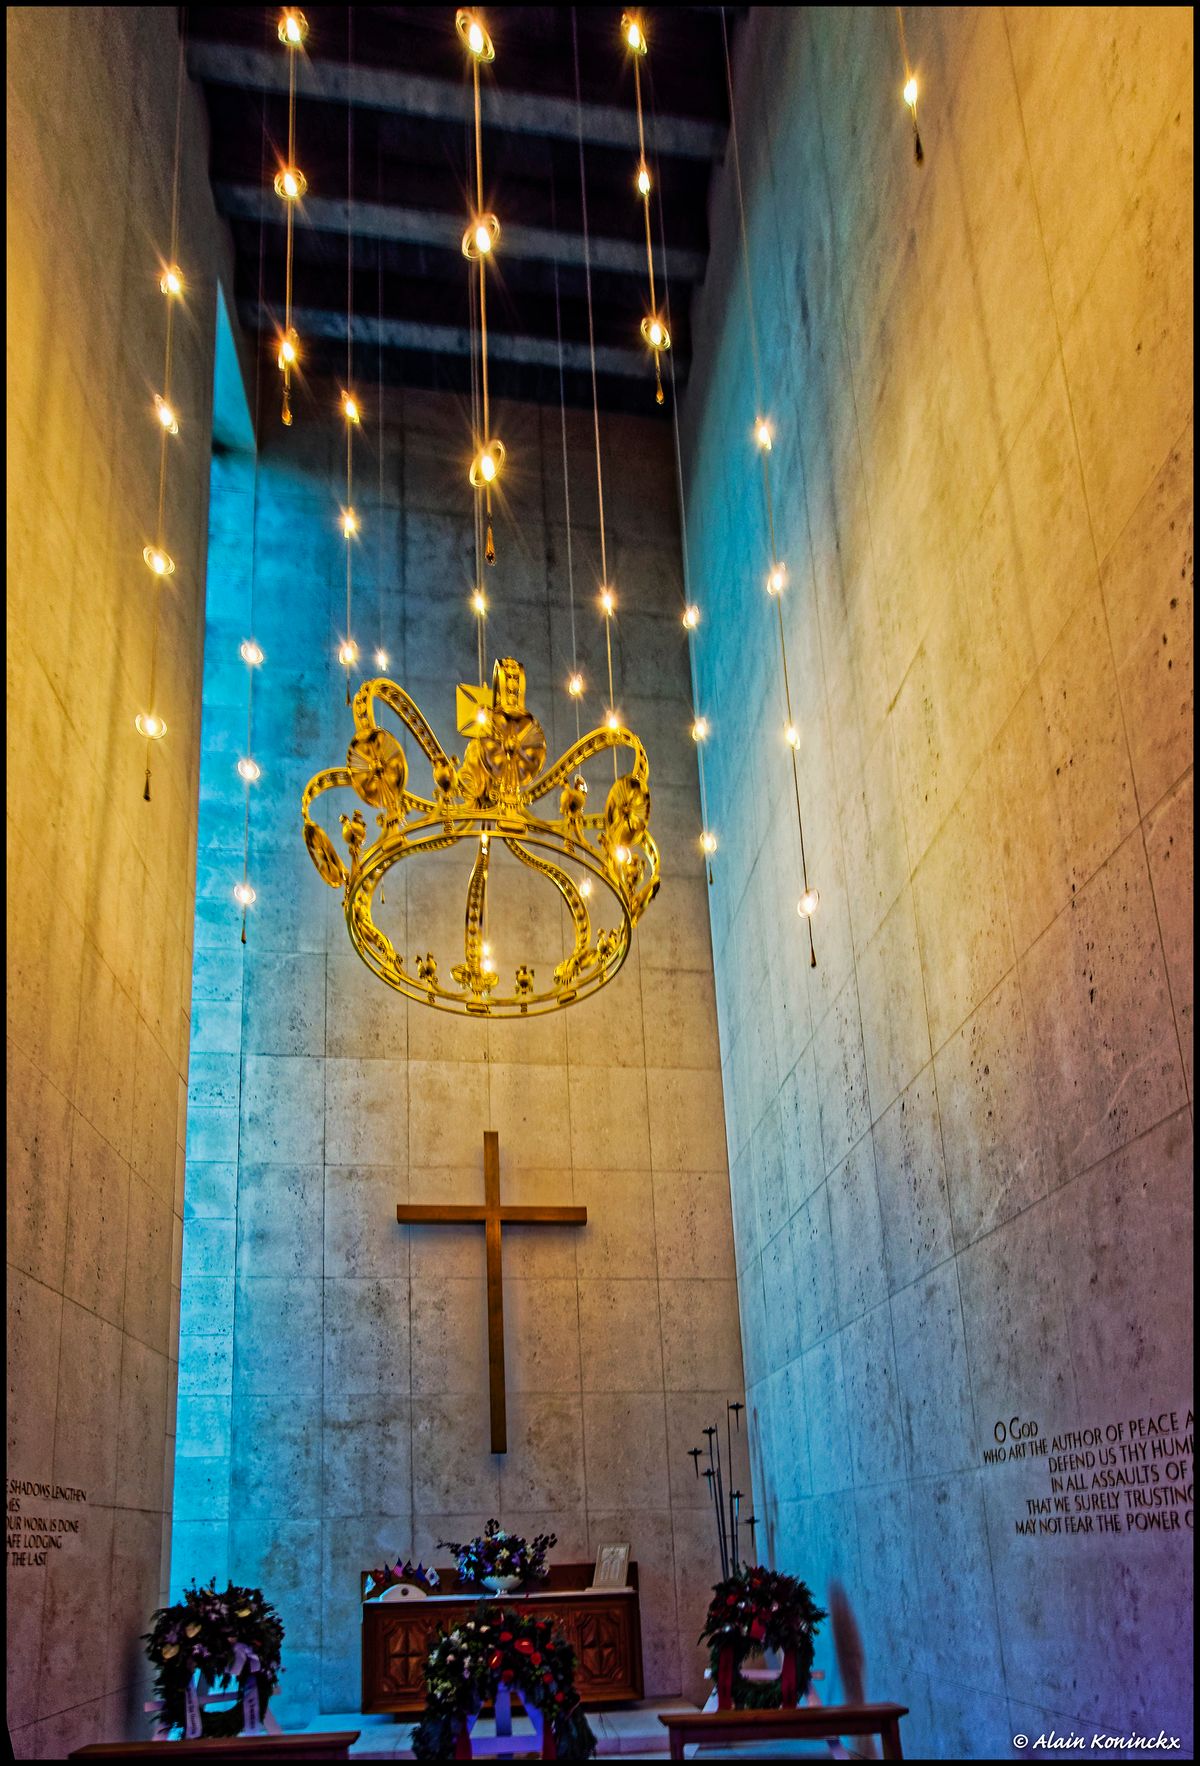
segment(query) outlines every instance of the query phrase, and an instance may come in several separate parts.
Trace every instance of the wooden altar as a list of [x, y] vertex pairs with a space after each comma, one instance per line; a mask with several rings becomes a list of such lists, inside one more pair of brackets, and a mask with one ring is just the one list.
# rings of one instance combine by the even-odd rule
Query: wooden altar
[[[362, 1713], [412, 1715], [424, 1710], [424, 1663], [435, 1632], [469, 1618], [481, 1600], [550, 1619], [573, 1647], [577, 1658], [576, 1685], [585, 1707], [593, 1708], [642, 1699], [643, 1685], [637, 1564], [629, 1563], [627, 1589], [591, 1589], [592, 1563], [555, 1565], [533, 1591], [497, 1598], [460, 1584], [453, 1569], [439, 1571], [443, 1593], [414, 1599], [362, 1601]], [[362, 1590], [365, 1597], [368, 1575], [362, 1574]]]

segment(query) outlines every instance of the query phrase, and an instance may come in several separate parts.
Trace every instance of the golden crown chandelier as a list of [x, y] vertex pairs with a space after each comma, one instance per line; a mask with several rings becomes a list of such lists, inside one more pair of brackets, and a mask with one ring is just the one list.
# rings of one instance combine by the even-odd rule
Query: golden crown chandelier
[[[589, 996], [615, 977], [629, 952], [634, 927], [659, 888], [659, 856], [649, 830], [650, 801], [647, 755], [637, 736], [615, 722], [581, 737], [548, 767], [544, 730], [525, 706], [525, 669], [507, 657], [495, 663], [491, 687], [458, 686], [458, 732], [469, 737], [463, 760], [446, 753], [418, 706], [402, 688], [383, 677], [363, 683], [353, 701], [354, 726], [345, 765], [316, 774], [301, 799], [304, 835], [313, 863], [328, 885], [343, 890], [347, 931], [360, 956], [383, 981], [411, 998], [457, 1014], [518, 1017], [555, 1010]], [[476, 848], [465, 896], [463, 959], [444, 977], [435, 952], [414, 955], [411, 965], [373, 918], [374, 897], [392, 866], [467, 841]], [[574, 925], [573, 947], [544, 979], [523, 952], [502, 979], [487, 938], [489, 874], [496, 845], [557, 889]], [[348, 786], [375, 814], [380, 836], [369, 846], [362, 810], [340, 817], [349, 864], [309, 811], [322, 792]], [[598, 754], [625, 749], [632, 758], [630, 770], [614, 778], [602, 811], [588, 812], [583, 766]], [[396, 734], [376, 722], [377, 700], [394, 710], [431, 765], [432, 796], [409, 790], [407, 757]], [[595, 881], [603, 887], [607, 924], [594, 928], [589, 907]], [[558, 817], [539, 814], [536, 805], [557, 793]]]

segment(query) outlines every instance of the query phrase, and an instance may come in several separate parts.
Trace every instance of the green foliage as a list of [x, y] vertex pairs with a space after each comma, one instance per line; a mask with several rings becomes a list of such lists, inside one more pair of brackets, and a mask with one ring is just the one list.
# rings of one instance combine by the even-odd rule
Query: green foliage
[[715, 1684], [723, 1649], [731, 1649], [734, 1669], [732, 1692], [734, 1705], [741, 1708], [778, 1708], [781, 1700], [780, 1682], [747, 1682], [741, 1671], [747, 1657], [767, 1649], [796, 1652], [797, 1694], [802, 1697], [809, 1683], [814, 1653], [813, 1636], [828, 1614], [817, 1606], [805, 1582], [764, 1567], [745, 1567], [715, 1586], [700, 1640], [710, 1644], [710, 1664]]
[[495, 1519], [489, 1519], [483, 1534], [464, 1544], [439, 1540], [439, 1547], [451, 1551], [456, 1557], [460, 1579], [464, 1582], [480, 1584], [485, 1577], [518, 1577], [523, 1584], [547, 1574], [546, 1555], [557, 1541], [554, 1534], [537, 1535], [531, 1544], [522, 1537], [505, 1531]]
[[411, 1738], [416, 1759], [445, 1759], [453, 1756], [456, 1735], [462, 1723], [481, 1708], [502, 1686], [519, 1695], [526, 1707], [536, 1707], [552, 1726], [559, 1758], [584, 1759], [594, 1755], [596, 1742], [574, 1686], [575, 1659], [571, 1646], [560, 1636], [555, 1636], [548, 1620], [504, 1609], [498, 1613], [487, 1603], [481, 1603], [472, 1616], [449, 1632], [442, 1630], [431, 1648], [425, 1669], [426, 1709]]
[[[169, 1728], [183, 1728], [186, 1720], [185, 1690], [197, 1669], [210, 1686], [232, 1672], [239, 1644], [258, 1658], [260, 1699], [263, 1709], [278, 1684], [283, 1627], [274, 1608], [264, 1600], [262, 1591], [230, 1584], [219, 1594], [214, 1584], [201, 1588], [188, 1587], [181, 1603], [155, 1611], [149, 1632], [143, 1636], [149, 1659], [155, 1668], [155, 1689], [163, 1705], [163, 1721]], [[243, 1726], [240, 1701], [228, 1712], [204, 1711], [202, 1719], [205, 1734], [238, 1734]], [[250, 1671], [244, 1667], [240, 1679], [243, 1686]]]

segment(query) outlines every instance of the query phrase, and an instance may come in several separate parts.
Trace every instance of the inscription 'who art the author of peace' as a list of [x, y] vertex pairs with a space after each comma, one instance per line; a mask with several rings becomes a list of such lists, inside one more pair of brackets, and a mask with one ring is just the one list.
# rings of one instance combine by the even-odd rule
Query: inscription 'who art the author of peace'
[[1193, 1531], [1194, 1416], [1188, 1411], [1166, 1410], [1045, 1436], [1037, 1423], [1016, 1416], [996, 1422], [993, 1433], [996, 1445], [984, 1451], [984, 1464], [1041, 1460], [1048, 1474], [1048, 1492], [1025, 1498], [1025, 1513], [1014, 1520], [1015, 1533], [1029, 1537], [1184, 1533]]

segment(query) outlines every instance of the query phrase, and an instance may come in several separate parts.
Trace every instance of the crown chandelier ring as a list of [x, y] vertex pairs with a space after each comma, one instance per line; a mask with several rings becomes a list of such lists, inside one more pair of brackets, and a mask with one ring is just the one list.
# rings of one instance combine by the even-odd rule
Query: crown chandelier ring
[[[396, 683], [380, 677], [362, 684], [353, 701], [354, 729], [345, 767], [327, 768], [308, 782], [301, 804], [304, 836], [312, 861], [327, 885], [343, 891], [347, 929], [360, 957], [381, 980], [416, 1001], [459, 1014], [516, 1018], [563, 1008], [596, 992], [617, 975], [629, 951], [635, 926], [659, 888], [659, 855], [649, 831], [650, 799], [647, 755], [639, 738], [622, 726], [592, 730], [547, 767], [545, 732], [525, 706], [525, 672], [516, 660], [497, 661], [490, 688], [471, 685], [458, 688], [458, 730], [469, 737], [463, 761], [445, 751], [415, 701]], [[373, 918], [374, 895], [392, 866], [468, 841], [476, 847], [465, 893], [463, 957], [445, 976], [433, 951], [414, 955], [411, 965]], [[493, 965], [486, 930], [493, 847], [497, 844], [557, 889], [571, 916], [574, 946], [543, 980], [525, 954], [504, 980]], [[348, 862], [309, 811], [320, 794], [347, 787], [373, 811], [380, 834], [370, 845], [362, 810], [340, 817]], [[432, 796], [410, 791], [408, 761], [398, 736], [375, 720], [377, 700], [394, 710], [431, 765]], [[583, 765], [605, 751], [623, 750], [631, 755], [630, 769], [613, 779], [602, 811], [588, 812]], [[592, 926], [592, 879], [603, 886], [612, 924]], [[535, 806], [556, 793], [558, 815], [539, 814]]]

